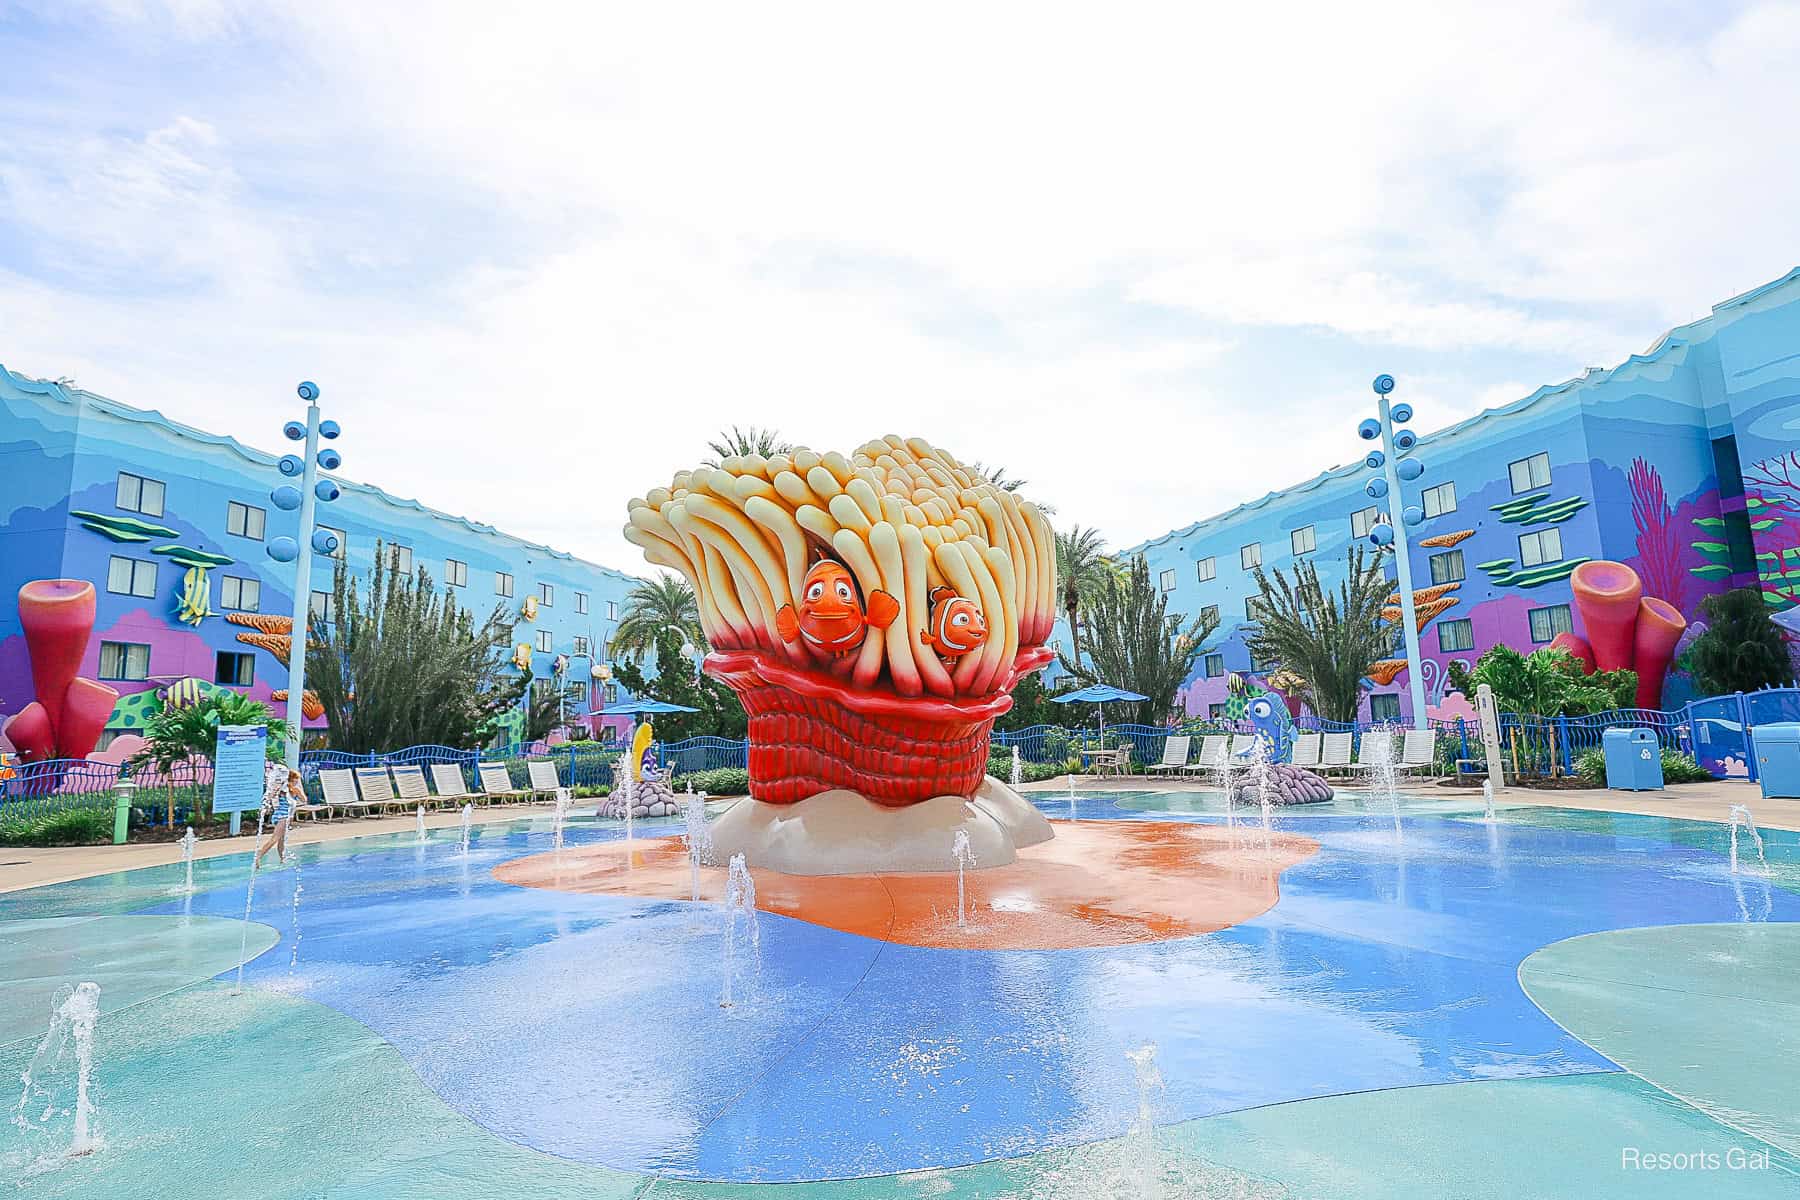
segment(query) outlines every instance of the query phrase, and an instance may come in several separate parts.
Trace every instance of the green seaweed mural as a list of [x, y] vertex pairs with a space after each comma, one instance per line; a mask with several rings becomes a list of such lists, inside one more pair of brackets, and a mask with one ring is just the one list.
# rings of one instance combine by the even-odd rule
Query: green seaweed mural
[[1506, 558], [1477, 564], [1478, 569], [1488, 574], [1490, 580], [1495, 586], [1533, 588], [1543, 584], [1568, 578], [1578, 566], [1592, 560], [1587, 555], [1514, 570], [1514, 559]]
[[[1800, 546], [1777, 551], [1754, 552], [1755, 567], [1765, 602], [1772, 608], [1782, 610], [1800, 603]], [[1710, 581], [1726, 580], [1733, 574], [1731, 547], [1726, 539], [1728, 526], [1725, 517], [1694, 518], [1693, 524], [1706, 536], [1691, 543], [1694, 550], [1706, 561], [1689, 569], [1691, 574]], [[1778, 527], [1784, 519], [1782, 503], [1751, 495], [1745, 497], [1745, 512], [1751, 534], [1765, 533]]]
[[1546, 495], [1519, 497], [1501, 504], [1490, 506], [1491, 510], [1497, 513], [1502, 522], [1523, 524], [1560, 523], [1567, 520], [1587, 505], [1588, 501], [1579, 495], [1552, 500]]
[[177, 531], [167, 527], [124, 516], [97, 513], [83, 510], [70, 510], [69, 516], [80, 521], [83, 528], [100, 534], [117, 543], [134, 543], [150, 541], [154, 537], [178, 537]]

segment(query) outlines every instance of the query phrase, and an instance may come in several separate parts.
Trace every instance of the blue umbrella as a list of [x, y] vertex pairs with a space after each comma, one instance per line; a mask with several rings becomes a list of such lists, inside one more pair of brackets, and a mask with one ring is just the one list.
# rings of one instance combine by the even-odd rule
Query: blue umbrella
[[1049, 698], [1054, 702], [1061, 704], [1092, 702], [1098, 706], [1101, 742], [1104, 746], [1104, 703], [1111, 701], [1142, 701], [1149, 698], [1144, 695], [1104, 684], [1095, 684], [1073, 692]]
[[626, 701], [606, 707], [603, 711], [603, 715], [628, 715], [682, 713], [691, 713], [699, 711], [695, 708], [652, 699], [644, 699], [640, 698]]

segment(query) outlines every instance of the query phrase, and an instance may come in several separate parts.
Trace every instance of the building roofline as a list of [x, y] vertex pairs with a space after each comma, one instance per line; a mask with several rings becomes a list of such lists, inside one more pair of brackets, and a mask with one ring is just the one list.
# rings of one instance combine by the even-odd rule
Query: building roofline
[[[160, 428], [176, 436], [224, 448], [252, 465], [274, 467], [280, 457], [248, 446], [227, 435], [210, 433], [171, 419], [157, 411], [139, 409], [104, 396], [58, 382], [22, 376], [0, 363], [0, 368], [7, 380], [24, 392], [45, 397], [78, 409], [84, 403], [127, 421]], [[406, 510], [460, 526], [469, 531], [490, 536], [562, 561], [587, 567], [625, 582], [640, 583], [643, 578], [498, 529], [494, 526], [426, 506], [415, 499], [397, 497], [374, 485], [352, 481], [333, 473], [327, 473], [344, 491], [357, 493], [397, 509]]]
[[[1419, 449], [1489, 422], [1524, 412], [1550, 397], [1606, 382], [1622, 371], [1656, 361], [1671, 350], [1683, 348], [1695, 342], [1689, 331], [1711, 322], [1719, 311], [1745, 304], [1800, 279], [1800, 266], [1780, 277], [1713, 306], [1712, 313], [1666, 331], [1643, 354], [1633, 354], [1613, 368], [1589, 368], [1581, 375], [1556, 384], [1543, 385], [1521, 399], [1477, 413], [1457, 423], [1418, 438]], [[1332, 481], [1355, 475], [1363, 469], [1361, 461], [1331, 468], [1295, 485], [1270, 492], [1258, 498], [1122, 550], [1121, 556], [1134, 556], [1174, 539], [1184, 538], [1209, 525], [1219, 524], [1267, 506], [1278, 498], [1312, 492]]]

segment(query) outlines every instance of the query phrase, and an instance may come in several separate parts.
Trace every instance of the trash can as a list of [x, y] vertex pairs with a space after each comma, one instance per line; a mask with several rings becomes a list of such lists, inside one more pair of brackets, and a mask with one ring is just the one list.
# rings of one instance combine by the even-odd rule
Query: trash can
[[1756, 756], [1763, 796], [1767, 798], [1800, 798], [1800, 723], [1777, 723], [1752, 727], [1753, 752]]
[[1621, 790], [1659, 790], [1664, 786], [1660, 745], [1653, 731], [1642, 728], [1613, 728], [1605, 731], [1602, 738], [1607, 788]]

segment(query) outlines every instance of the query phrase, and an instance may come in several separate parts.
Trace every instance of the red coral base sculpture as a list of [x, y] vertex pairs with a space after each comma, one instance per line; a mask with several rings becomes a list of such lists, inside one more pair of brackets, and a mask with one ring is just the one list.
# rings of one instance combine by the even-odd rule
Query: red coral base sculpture
[[30, 658], [36, 699], [8, 721], [3, 731], [19, 753], [22, 762], [46, 761], [54, 758], [80, 759], [91, 753], [119, 698], [116, 689], [76, 675], [96, 620], [96, 593], [88, 581], [58, 579], [27, 582], [18, 592], [18, 610]]

